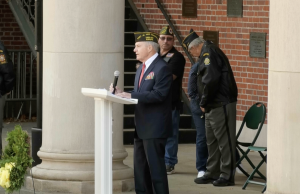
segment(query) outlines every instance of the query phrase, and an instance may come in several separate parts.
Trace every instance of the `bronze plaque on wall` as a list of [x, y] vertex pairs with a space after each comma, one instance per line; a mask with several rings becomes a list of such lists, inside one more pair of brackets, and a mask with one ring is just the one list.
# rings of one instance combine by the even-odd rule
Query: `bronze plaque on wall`
[[243, 0], [227, 0], [227, 16], [230, 17], [243, 17]]
[[264, 33], [250, 32], [250, 49], [249, 51], [250, 57], [261, 58], [266, 58], [266, 33]]
[[219, 31], [203, 31], [203, 38], [204, 40], [208, 40], [212, 41], [215, 45], [219, 47]]
[[182, 0], [182, 16], [187, 17], [197, 17], [197, 0]]

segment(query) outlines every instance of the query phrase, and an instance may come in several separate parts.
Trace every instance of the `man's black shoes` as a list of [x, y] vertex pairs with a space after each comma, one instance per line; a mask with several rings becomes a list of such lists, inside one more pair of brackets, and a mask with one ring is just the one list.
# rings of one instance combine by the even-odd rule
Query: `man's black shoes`
[[232, 183], [231, 181], [227, 180], [224, 178], [220, 177], [220, 178], [214, 181], [213, 180], [213, 185], [216, 186], [221, 186], [219, 187], [226, 186], [231, 186], [235, 185], [233, 181]]
[[194, 182], [197, 184], [207, 184], [211, 183], [217, 179], [215, 179], [211, 178], [204, 175], [203, 176], [195, 179]]

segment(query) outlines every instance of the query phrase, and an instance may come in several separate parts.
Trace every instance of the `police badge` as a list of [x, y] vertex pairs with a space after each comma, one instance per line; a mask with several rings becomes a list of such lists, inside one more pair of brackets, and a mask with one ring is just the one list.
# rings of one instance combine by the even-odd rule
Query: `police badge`
[[210, 59], [209, 58], [205, 58], [204, 63], [205, 65], [209, 65], [210, 63]]
[[4, 54], [0, 54], [0, 64], [2, 64], [6, 63], [6, 59]]

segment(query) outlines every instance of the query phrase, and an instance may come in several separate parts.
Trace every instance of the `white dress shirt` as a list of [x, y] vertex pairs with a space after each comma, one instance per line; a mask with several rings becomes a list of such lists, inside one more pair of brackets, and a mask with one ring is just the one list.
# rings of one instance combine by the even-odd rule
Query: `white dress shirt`
[[154, 60], [158, 55], [158, 53], [156, 53], [145, 62], [145, 67], [146, 65], [144, 72], [145, 73], [148, 68]]

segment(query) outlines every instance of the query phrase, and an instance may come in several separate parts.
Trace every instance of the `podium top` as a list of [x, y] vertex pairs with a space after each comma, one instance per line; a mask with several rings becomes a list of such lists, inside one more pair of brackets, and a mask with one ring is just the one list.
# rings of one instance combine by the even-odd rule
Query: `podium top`
[[124, 104], [138, 104], [138, 100], [136, 99], [128, 99], [120, 97], [110, 93], [110, 92], [105, 89], [100, 89], [86, 88], [82, 88], [81, 91], [85, 96], [93, 97], [94, 98], [98, 98], [110, 101], [117, 103]]

